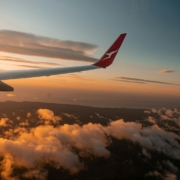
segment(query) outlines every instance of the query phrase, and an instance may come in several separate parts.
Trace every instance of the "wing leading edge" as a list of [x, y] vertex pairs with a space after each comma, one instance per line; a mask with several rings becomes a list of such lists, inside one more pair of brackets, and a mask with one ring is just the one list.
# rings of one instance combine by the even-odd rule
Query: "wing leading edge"
[[84, 71], [102, 68], [105, 68], [112, 64], [112, 63], [114, 60], [126, 35], [127, 34], [121, 34], [106, 52], [99, 61], [94, 64], [85, 66], [66, 67], [50, 68], [37, 69], [29, 70], [22, 70], [4, 71], [0, 72], [0, 91], [13, 91], [14, 89], [10, 86], [2, 82], [1, 80], [17, 79], [24, 78], [38, 77], [43, 76], [47, 76], [61, 74], [71, 73]]

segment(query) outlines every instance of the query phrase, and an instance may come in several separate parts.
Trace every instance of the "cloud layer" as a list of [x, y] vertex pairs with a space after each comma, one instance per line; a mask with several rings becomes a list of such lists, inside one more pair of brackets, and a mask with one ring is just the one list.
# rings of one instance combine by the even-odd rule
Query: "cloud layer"
[[[134, 122], [125, 122], [121, 119], [110, 122], [106, 127], [100, 124], [89, 123], [81, 126], [77, 124], [68, 125], [70, 124], [59, 125], [63, 118], [54, 114], [54, 112], [48, 109], [38, 109], [36, 113], [41, 123], [39, 126], [33, 128], [29, 126], [29, 122], [32, 115], [30, 112], [26, 114], [26, 119], [23, 124], [20, 122], [18, 127], [14, 128], [10, 128], [13, 122], [7, 118], [2, 118], [0, 121], [1, 127], [10, 127], [4, 131], [3, 135], [0, 139], [0, 154], [3, 159], [1, 162], [1, 175], [3, 179], [13, 180], [19, 177], [12, 177], [14, 167], [23, 167], [28, 170], [21, 176], [31, 178], [44, 179], [47, 175], [47, 171], [41, 167], [45, 164], [50, 164], [57, 169], [62, 168], [69, 171], [72, 173], [76, 173], [83, 169], [84, 165], [80, 158], [93, 156], [106, 158], [110, 156], [110, 152], [107, 148], [111, 143], [111, 137], [121, 140], [124, 139], [140, 145], [143, 153], [147, 158], [151, 158], [150, 152], [153, 151], [164, 154], [164, 155], [173, 159], [180, 160], [180, 137], [176, 134], [159, 127], [160, 120], [164, 120], [174, 122], [179, 126], [180, 114], [180, 110], [176, 109], [172, 110], [163, 108], [159, 109], [146, 110], [145, 113], [149, 115], [146, 121], [153, 124], [144, 128], [142, 124]], [[171, 171], [166, 177], [176, 177], [175, 173], [178, 171], [178, 167], [168, 160], [161, 162], [161, 163], [166, 165]], [[154, 172], [149, 172], [146, 176], [162, 176], [162, 174], [156, 171]], [[151, 116], [155, 113], [157, 118]], [[36, 118], [34, 122], [39, 121]]]
[[177, 84], [166, 82], [151, 80], [149, 80], [137, 78], [125, 77], [115, 77], [111, 80], [118, 81], [126, 82], [133, 83], [143, 84], [154, 83], [158, 84], [171, 85], [180, 86], [179, 84]]
[[172, 73], [176, 71], [169, 69], [165, 69], [163, 70], [158, 71], [162, 74], [168, 73]]
[[50, 62], [41, 62], [26, 60], [21, 58], [17, 58], [8, 56], [0, 56], [0, 60], [4, 61], [13, 62], [24, 63], [33, 64], [38, 65], [36, 64], [41, 65], [59, 65], [61, 64]]
[[18, 54], [34, 56], [40, 56], [45, 57], [62, 59], [71, 60], [83, 61], [94, 62], [98, 60], [94, 58], [89, 56], [89, 54], [90, 54], [97, 49], [97, 46], [92, 44], [82, 42], [78, 42], [67, 40], [68, 41], [63, 40], [55, 39], [47, 37], [39, 36], [32, 34], [14, 31], [4, 30], [0, 30], [0, 51]]

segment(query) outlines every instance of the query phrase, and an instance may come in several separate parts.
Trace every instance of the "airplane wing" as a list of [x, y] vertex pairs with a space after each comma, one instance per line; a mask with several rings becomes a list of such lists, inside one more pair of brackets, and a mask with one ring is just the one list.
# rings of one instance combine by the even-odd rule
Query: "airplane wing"
[[101, 58], [99, 61], [94, 64], [83, 66], [65, 67], [51, 68], [47, 68], [28, 70], [16, 70], [0, 72], [0, 91], [11, 91], [15, 90], [10, 86], [2, 82], [1, 80], [7, 80], [14, 79], [27, 78], [34, 77], [47, 76], [61, 74], [71, 73], [84, 71], [102, 68], [105, 68], [112, 64], [113, 60], [114, 60], [117, 53], [126, 35], [126, 33], [122, 34], [121, 34], [106, 52]]

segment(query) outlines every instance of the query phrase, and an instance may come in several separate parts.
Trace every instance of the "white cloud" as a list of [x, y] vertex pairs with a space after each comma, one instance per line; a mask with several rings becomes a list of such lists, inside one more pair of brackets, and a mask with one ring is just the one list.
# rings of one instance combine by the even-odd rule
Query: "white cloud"
[[55, 116], [53, 111], [52, 111], [48, 109], [41, 109], [37, 110], [38, 117], [42, 120], [43, 120], [46, 125], [53, 124], [51, 123], [56, 124], [61, 120], [62, 120], [62, 118], [58, 116]]
[[69, 118], [74, 119], [78, 119], [75, 115], [67, 113], [63, 113], [63, 115]]
[[1, 118], [0, 121], [0, 127], [4, 127], [11, 126], [11, 125], [13, 122], [7, 118]]
[[[47, 163], [54, 162], [50, 164], [57, 169], [62, 168], [71, 172], [72, 173], [76, 173], [83, 169], [84, 166], [78, 157], [88, 157], [92, 156], [99, 157], [109, 157], [110, 153], [107, 148], [111, 142], [110, 138], [112, 137], [120, 140], [125, 139], [138, 144], [142, 147], [142, 152], [146, 157], [151, 158], [151, 151], [155, 151], [159, 153], [162, 153], [174, 159], [180, 160], [180, 145], [179, 143], [180, 137], [173, 133], [165, 131], [156, 124], [148, 127], [143, 127], [142, 124], [134, 122], [125, 122], [121, 119], [109, 123], [109, 125], [105, 126], [98, 124], [89, 123], [81, 126], [77, 124], [68, 125], [70, 124], [58, 125], [57, 123], [62, 119], [58, 116], [55, 116], [53, 111], [46, 109], [40, 109], [37, 111], [38, 117], [45, 123], [37, 127], [31, 128], [30, 127], [26, 128], [18, 127], [4, 131], [4, 136], [0, 138], [0, 154], [4, 159], [1, 163], [2, 174], [1, 174], [4, 179], [10, 179], [13, 171], [13, 167], [23, 167], [29, 169], [22, 176], [31, 178], [33, 176], [39, 179], [45, 179], [47, 172], [42, 169], [42, 165]], [[171, 112], [164, 108], [160, 109], [153, 109], [153, 113], [158, 113], [160, 118], [162, 114], [174, 115], [179, 113], [178, 109], [173, 110]], [[164, 161], [164, 163], [172, 172], [177, 172], [177, 168], [171, 161]], [[147, 176], [159, 176], [164, 177], [157, 171], [152, 171], [147, 174]], [[176, 175], [168, 172], [164, 178], [176, 178]], [[154, 119], [154, 123], [158, 121], [158, 119]]]
[[[151, 112], [157, 115], [156, 121], [172, 121], [176, 123], [176, 125], [180, 127], [180, 110], [176, 109], [177, 108], [173, 109], [168, 109], [164, 108], [156, 109], [152, 108], [154, 109], [151, 109]], [[156, 120], [154, 118], [150, 116], [149, 118]]]

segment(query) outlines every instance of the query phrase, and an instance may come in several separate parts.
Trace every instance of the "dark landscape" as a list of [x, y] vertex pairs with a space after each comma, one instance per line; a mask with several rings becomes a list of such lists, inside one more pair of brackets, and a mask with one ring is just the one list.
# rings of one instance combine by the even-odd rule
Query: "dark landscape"
[[1, 168], [1, 179], [11, 179], [28, 180], [32, 179], [63, 180], [82, 180], [86, 179], [91, 180], [106, 180], [110, 179], [135, 180], [148, 179], [169, 180], [180, 179], [180, 174], [179, 170], [180, 164], [180, 139], [179, 135], [180, 119], [180, 110], [176, 109], [150, 109], [104, 108], [87, 107], [83, 106], [32, 102], [14, 102], [8, 101], [0, 103], [0, 130], [1, 136], [0, 140]]

